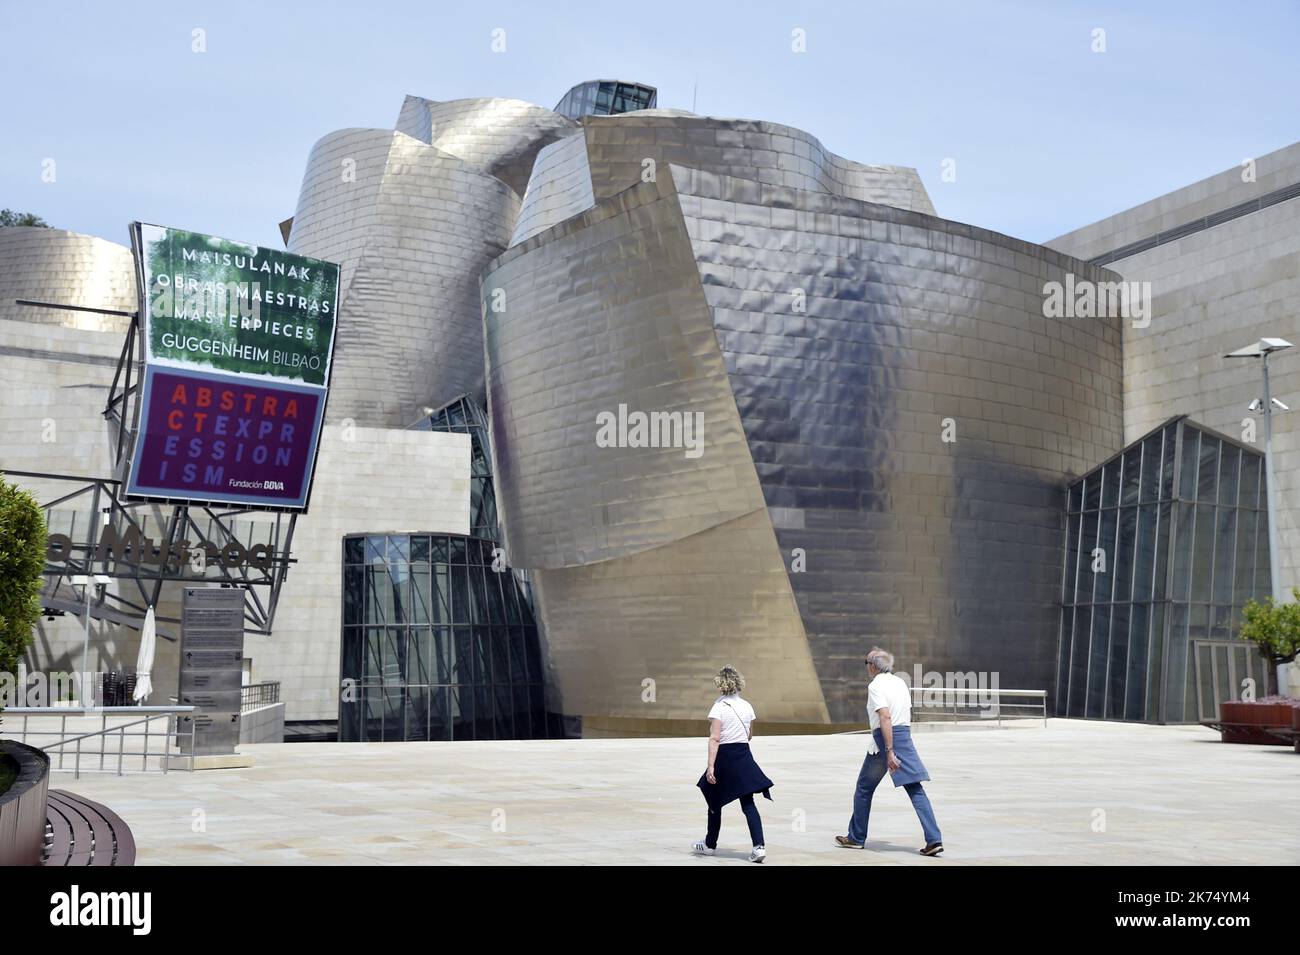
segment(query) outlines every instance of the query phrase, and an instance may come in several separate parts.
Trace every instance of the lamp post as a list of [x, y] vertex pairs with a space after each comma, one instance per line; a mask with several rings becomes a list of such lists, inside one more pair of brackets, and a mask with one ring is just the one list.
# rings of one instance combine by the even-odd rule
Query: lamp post
[[1270, 587], [1274, 604], [1282, 601], [1280, 579], [1280, 554], [1277, 535], [1277, 495], [1273, 466], [1271, 417], [1275, 405], [1284, 410], [1289, 410], [1284, 404], [1271, 396], [1269, 380], [1268, 359], [1270, 354], [1292, 347], [1291, 342], [1278, 338], [1263, 338], [1257, 342], [1226, 354], [1226, 358], [1259, 358], [1261, 364], [1263, 391], [1261, 404], [1264, 427], [1266, 499], [1266, 513], [1270, 558]]
[[106, 585], [111, 583], [111, 578], [102, 574], [89, 575], [85, 574], [75, 574], [68, 577], [70, 583], [83, 585], [85, 596], [85, 610], [80, 694], [82, 707], [87, 708], [91, 706], [91, 699], [88, 695], [86, 686], [88, 670], [88, 650], [90, 631], [91, 585]]

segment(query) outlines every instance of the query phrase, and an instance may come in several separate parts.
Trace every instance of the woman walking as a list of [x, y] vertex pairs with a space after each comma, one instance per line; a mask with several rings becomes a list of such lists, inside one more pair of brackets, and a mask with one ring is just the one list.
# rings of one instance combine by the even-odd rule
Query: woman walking
[[761, 819], [753, 796], [760, 792], [771, 801], [770, 789], [774, 784], [755, 763], [749, 745], [756, 715], [752, 706], [739, 695], [745, 685], [743, 676], [732, 666], [724, 666], [713, 679], [721, 694], [709, 711], [708, 766], [697, 784], [703, 793], [708, 805], [707, 833], [705, 839], [692, 845], [692, 850], [699, 855], [713, 855], [716, 851], [721, 822], [721, 809], [738, 798], [747, 822], [753, 847], [748, 861], [762, 863], [766, 856]]

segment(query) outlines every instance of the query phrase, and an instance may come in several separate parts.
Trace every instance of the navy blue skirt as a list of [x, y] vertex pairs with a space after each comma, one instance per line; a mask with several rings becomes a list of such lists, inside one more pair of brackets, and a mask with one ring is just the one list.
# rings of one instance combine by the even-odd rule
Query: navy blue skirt
[[714, 768], [716, 784], [708, 783], [707, 773], [702, 774], [697, 784], [712, 809], [717, 809], [741, 797], [760, 793], [771, 801], [770, 789], [774, 784], [763, 772], [754, 760], [748, 743], [728, 743], [719, 745]]

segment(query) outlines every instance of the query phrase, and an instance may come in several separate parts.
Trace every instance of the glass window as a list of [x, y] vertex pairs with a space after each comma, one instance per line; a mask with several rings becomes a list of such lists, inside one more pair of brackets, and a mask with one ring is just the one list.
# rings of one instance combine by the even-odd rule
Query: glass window
[[1094, 576], [1094, 602], [1106, 602], [1112, 599], [1117, 556], [1116, 536], [1118, 519], [1118, 512], [1115, 508], [1101, 511], [1099, 538], [1096, 546], [1100, 549], [1099, 559], [1095, 562], [1099, 569]]
[[1240, 484], [1239, 505], [1244, 508], [1256, 508], [1265, 506], [1259, 498], [1260, 479], [1262, 456], [1253, 454], [1244, 454], [1240, 471]]
[[1107, 665], [1107, 680], [1108, 684], [1103, 717], [1109, 719], [1122, 719], [1125, 711], [1125, 692], [1128, 668], [1130, 612], [1131, 604], [1123, 603], [1115, 605], [1113, 609], [1110, 630], [1109, 659]]
[[1220, 441], [1205, 433], [1201, 433], [1197, 485], [1197, 502], [1214, 503], [1216, 496], [1216, 487], [1219, 463]]
[[1239, 525], [1236, 543], [1235, 574], [1235, 584], [1233, 594], [1233, 602], [1242, 606], [1254, 596], [1256, 540], [1259, 512], [1248, 510], [1241, 510], [1238, 514]]
[[1145, 720], [1145, 695], [1147, 680], [1148, 633], [1150, 605], [1145, 603], [1134, 603], [1131, 608], [1126, 683], [1122, 718], [1131, 721]]
[[1148, 633], [1148, 652], [1146, 702], [1146, 721], [1159, 722], [1164, 718], [1161, 709], [1161, 689], [1164, 671], [1164, 649], [1168, 636], [1166, 632], [1167, 614], [1166, 609], [1170, 604], [1151, 604], [1150, 613], [1150, 625]]
[[1114, 556], [1114, 600], [1118, 602], [1130, 600], [1132, 595], [1132, 582], [1134, 566], [1134, 550], [1136, 542], [1138, 508], [1132, 506], [1119, 508], [1119, 525]]
[[1102, 507], [1113, 507], [1118, 503], [1121, 466], [1122, 459], [1118, 458], [1105, 465], [1102, 482]]
[[1133, 582], [1131, 596], [1132, 600], [1150, 600], [1152, 595], [1157, 530], [1155, 523], [1158, 518], [1158, 507], [1154, 504], [1146, 504], [1137, 509], [1137, 523], [1132, 533], [1135, 539], [1135, 549]]
[[1184, 426], [1182, 440], [1182, 455], [1177, 477], [1178, 481], [1178, 497], [1182, 500], [1194, 501], [1196, 496], [1197, 464], [1199, 457], [1199, 444], [1200, 432], [1193, 428]]
[[1160, 495], [1161, 499], [1169, 499], [1173, 497], [1174, 491], [1175, 459], [1178, 429], [1176, 425], [1167, 426], [1163, 433], [1161, 480], [1161, 488]]
[[1228, 507], [1217, 507], [1214, 550], [1214, 580], [1210, 599], [1216, 603], [1230, 604], [1233, 600], [1234, 582], [1234, 564], [1236, 553], [1235, 541], [1237, 517], [1237, 509]]
[[1172, 531], [1174, 535], [1173, 554], [1174, 563], [1171, 598], [1175, 600], [1187, 600], [1189, 594], [1196, 512], [1195, 507], [1179, 502], [1174, 513], [1176, 524]]
[[1096, 587], [1095, 575], [1092, 569], [1095, 562], [1094, 551], [1098, 546], [1099, 511], [1085, 511], [1082, 516], [1082, 534], [1079, 558], [1078, 583], [1078, 601], [1091, 603]]
[[1164, 717], [1166, 721], [1176, 722], [1182, 720], [1186, 678], [1189, 613], [1189, 604], [1175, 603], [1170, 606], [1171, 616], [1165, 675], [1166, 705]]
[[1160, 494], [1161, 462], [1161, 452], [1163, 441], [1163, 432], [1155, 435], [1144, 441], [1141, 447], [1141, 486], [1140, 501], [1145, 502], [1157, 500]]
[[1076, 584], [1076, 577], [1079, 561], [1079, 542], [1081, 522], [1081, 515], [1067, 516], [1067, 524], [1065, 566], [1063, 585], [1063, 601], [1068, 604], [1073, 604], [1077, 601]]
[[1136, 503], [1138, 499], [1139, 487], [1142, 465], [1142, 446], [1134, 446], [1125, 453], [1122, 459], [1122, 483], [1119, 503], [1123, 505]]
[[1170, 542], [1173, 509], [1174, 505], [1171, 500], [1159, 504], [1155, 550], [1155, 566], [1153, 578], [1152, 600], [1162, 600], [1167, 597]]
[[[339, 700], [340, 740], [511, 738], [548, 733], [541, 686], [540, 643], [528, 604], [512, 571], [495, 572], [491, 567], [493, 539], [412, 535], [379, 535], [344, 538], [343, 620], [340, 656], [341, 677], [361, 681], [355, 699]], [[347, 555], [367, 557], [365, 564], [347, 560]]]
[[1089, 648], [1086, 717], [1091, 718], [1103, 718], [1105, 711], [1105, 696], [1107, 685], [1107, 661], [1110, 635], [1111, 607], [1096, 607], [1093, 613], [1092, 630]]
[[1238, 481], [1238, 474], [1241, 458], [1241, 450], [1236, 446], [1221, 441], [1222, 447], [1220, 458], [1218, 496], [1218, 504], [1232, 507], [1237, 504]]
[[1083, 506], [1085, 510], [1095, 510], [1100, 506], [1101, 492], [1101, 471], [1096, 471], [1085, 479], [1084, 485]]
[[1189, 599], [1203, 601], [1210, 600], [1213, 565], [1216, 524], [1215, 508], [1210, 505], [1195, 505], [1195, 527], [1193, 533], [1193, 549]]
[[1071, 717], [1082, 718], [1085, 714], [1085, 706], [1088, 681], [1088, 660], [1091, 631], [1092, 612], [1090, 607], [1080, 607], [1076, 609], [1071, 650], [1071, 663], [1068, 700], [1068, 712]]

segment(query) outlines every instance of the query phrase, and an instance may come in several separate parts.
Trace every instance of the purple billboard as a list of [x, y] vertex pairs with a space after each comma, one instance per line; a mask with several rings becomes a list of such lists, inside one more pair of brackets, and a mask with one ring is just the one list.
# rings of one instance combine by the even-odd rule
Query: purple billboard
[[126, 489], [131, 496], [283, 508], [306, 508], [325, 396], [324, 388], [260, 382], [244, 377], [151, 366], [147, 367], [140, 409], [139, 428]]

